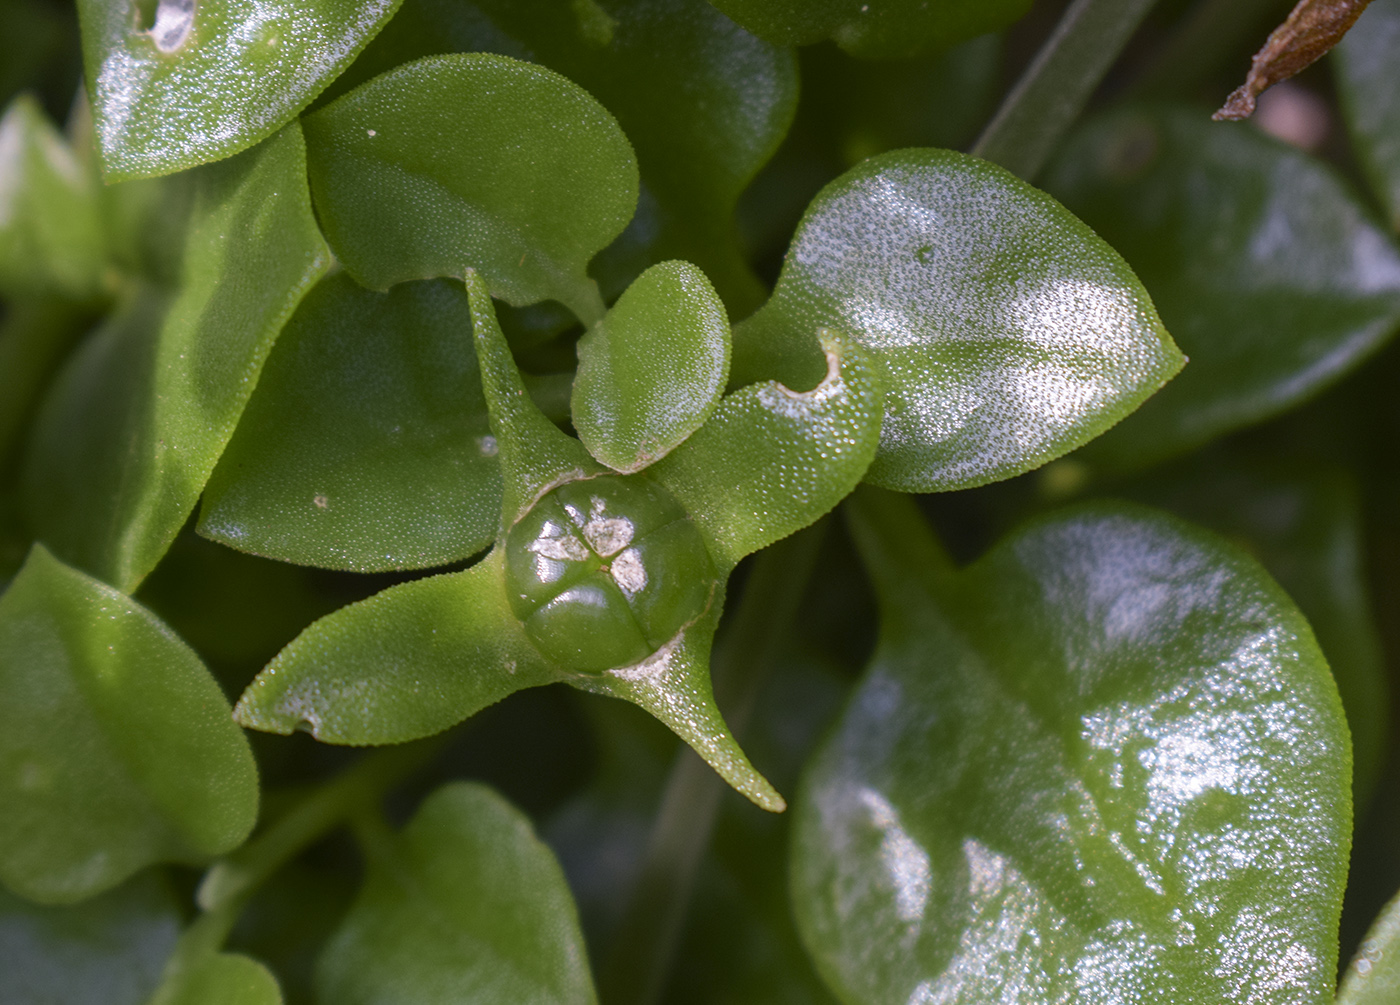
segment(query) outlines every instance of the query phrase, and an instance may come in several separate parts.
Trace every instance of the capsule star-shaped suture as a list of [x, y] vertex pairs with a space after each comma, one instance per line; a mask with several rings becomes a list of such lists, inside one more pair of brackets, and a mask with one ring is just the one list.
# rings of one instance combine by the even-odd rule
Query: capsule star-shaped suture
[[709, 676], [710, 649], [723, 606], [727, 577], [742, 558], [819, 519], [855, 487], [875, 455], [883, 410], [884, 372], [855, 342], [827, 329], [815, 334], [827, 358], [827, 376], [812, 390], [798, 393], [770, 380], [723, 394], [728, 374], [729, 329], [722, 307], [698, 268], [674, 261], [648, 269], [584, 338], [572, 404], [579, 439], [552, 424], [530, 399], [496, 318], [488, 286], [475, 270], [465, 269], [475, 345], [502, 473], [501, 519], [495, 547], [473, 567], [396, 586], [314, 623], [273, 661], [246, 690], [234, 713], [245, 726], [282, 733], [304, 728], [323, 741], [358, 745], [403, 742], [441, 731], [516, 690], [558, 681], [633, 702], [663, 721], [734, 787], [766, 810], [782, 810], [786, 803], [739, 749], [714, 702]]

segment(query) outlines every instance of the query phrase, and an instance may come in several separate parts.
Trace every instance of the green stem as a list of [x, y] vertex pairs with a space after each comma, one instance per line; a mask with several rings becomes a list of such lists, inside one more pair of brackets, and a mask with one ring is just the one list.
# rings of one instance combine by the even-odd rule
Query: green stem
[[912, 499], [907, 495], [862, 485], [847, 500], [845, 508], [851, 531], [863, 559], [869, 567], [884, 617], [898, 616], [904, 605], [900, 600], [912, 590], [930, 590], [936, 595], [946, 595], [953, 587], [957, 567]]
[[198, 890], [197, 902], [205, 912], [219, 912], [228, 904], [242, 900], [295, 855], [324, 836], [365, 807], [376, 803], [392, 785], [426, 765], [441, 750], [442, 737], [375, 750], [336, 778], [323, 785], [252, 840], [210, 868]]
[[999, 164], [1028, 181], [1033, 181], [1066, 131], [1078, 117], [1093, 92], [1153, 4], [1155, 0], [1074, 0], [1044, 45], [1003, 102], [1000, 108], [973, 148], [971, 153]]
[[[668, 777], [641, 870], [600, 979], [603, 1000], [610, 1005], [649, 1005], [660, 997], [687, 911], [696, 876], [710, 839], [724, 789], [724, 782], [691, 749], [682, 747]], [[742, 734], [785, 633], [795, 617], [825, 535], [826, 520], [776, 544], [757, 556], [735, 616], [713, 660], [714, 687], [728, 711], [726, 718], [735, 736]]]

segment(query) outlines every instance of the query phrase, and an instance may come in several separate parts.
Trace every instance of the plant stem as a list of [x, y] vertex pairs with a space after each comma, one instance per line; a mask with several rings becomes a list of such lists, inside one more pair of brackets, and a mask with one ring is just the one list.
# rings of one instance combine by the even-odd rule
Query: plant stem
[[1153, 4], [1155, 0], [1074, 0], [1048, 39], [1006, 98], [973, 148], [971, 153], [999, 164], [1028, 181], [1033, 181], [1061, 138], [1080, 113], [1093, 92]]
[[[646, 857], [601, 976], [602, 1000], [611, 1005], [648, 1005], [658, 1000], [684, 923], [699, 866], [708, 846], [724, 789], [723, 780], [688, 747], [682, 747], [671, 769], [649, 840]], [[774, 545], [757, 556], [735, 617], [712, 663], [715, 692], [723, 697], [727, 721], [736, 737], [741, 735], [785, 633], [795, 617], [828, 525], [825, 520]]]
[[441, 736], [413, 743], [378, 749], [368, 754], [349, 769], [317, 789], [258, 836], [209, 869], [197, 892], [197, 904], [207, 912], [218, 912], [230, 903], [242, 900], [286, 862], [366, 806], [376, 803], [393, 784], [427, 764], [441, 750]]

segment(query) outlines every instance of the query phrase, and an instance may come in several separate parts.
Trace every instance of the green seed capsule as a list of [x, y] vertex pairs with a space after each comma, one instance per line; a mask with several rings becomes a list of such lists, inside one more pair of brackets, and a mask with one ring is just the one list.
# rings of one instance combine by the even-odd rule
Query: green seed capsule
[[506, 535], [505, 572], [511, 607], [536, 647], [550, 660], [576, 669], [599, 672], [640, 662], [672, 639], [683, 626], [705, 611], [718, 576], [698, 530], [670, 494], [643, 476], [608, 476], [568, 483], [547, 493]]

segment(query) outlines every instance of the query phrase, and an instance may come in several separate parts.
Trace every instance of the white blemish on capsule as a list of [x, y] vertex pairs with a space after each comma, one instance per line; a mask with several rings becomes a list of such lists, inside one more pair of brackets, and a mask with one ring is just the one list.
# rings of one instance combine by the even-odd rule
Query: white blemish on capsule
[[[478, 438], [478, 445], [480, 453], [484, 456], [489, 457], [493, 457], [497, 455], [498, 451], [498, 444], [496, 438], [491, 435], [484, 435]], [[372, 130], [370, 135], [374, 135]]]
[[634, 524], [625, 517], [605, 517], [606, 502], [595, 495], [591, 499], [591, 512], [586, 522], [575, 506], [566, 507], [571, 517], [580, 523], [582, 532], [589, 545], [601, 557], [606, 558], [616, 554], [629, 546], [635, 534]]
[[527, 550], [543, 558], [559, 561], [581, 561], [587, 557], [588, 551], [584, 544], [575, 537], [571, 529], [547, 520], [538, 536], [527, 545]]
[[612, 576], [626, 596], [630, 599], [647, 585], [647, 574], [639, 552], [634, 548], [629, 548], [619, 553], [612, 563], [610, 570]]
[[373, 129], [366, 129], [367, 136], [372, 138], [377, 135], [377, 131]]

